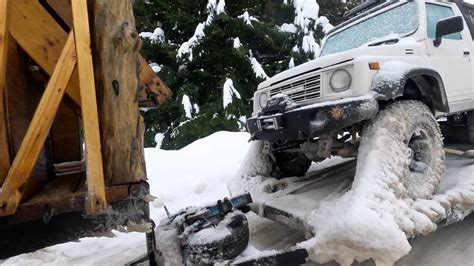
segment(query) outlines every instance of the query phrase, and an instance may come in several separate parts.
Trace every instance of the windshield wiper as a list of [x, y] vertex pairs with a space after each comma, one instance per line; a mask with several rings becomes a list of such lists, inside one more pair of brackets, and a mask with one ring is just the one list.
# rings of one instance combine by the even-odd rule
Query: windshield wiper
[[369, 44], [368, 46], [372, 47], [373, 46], [378, 46], [384, 44], [395, 44], [399, 42], [399, 39], [397, 38], [391, 38], [393, 39], [389, 39], [381, 41], [380, 41], [373, 43]]

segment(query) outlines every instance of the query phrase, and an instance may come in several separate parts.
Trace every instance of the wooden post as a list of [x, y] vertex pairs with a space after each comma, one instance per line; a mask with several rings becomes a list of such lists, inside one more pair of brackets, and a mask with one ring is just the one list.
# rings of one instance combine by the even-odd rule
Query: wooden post
[[8, 50], [9, 28], [9, 0], [0, 0], [0, 186], [1, 186], [8, 172], [10, 165], [10, 159], [9, 150], [7, 129], [6, 118], [5, 94], [6, 88], [6, 76], [7, 58]]
[[6, 178], [0, 194], [0, 217], [13, 214], [17, 209], [19, 204], [28, 179], [33, 169], [54, 120], [57, 110], [66, 91], [66, 87], [70, 80], [76, 65], [76, 49], [74, 41], [74, 34], [71, 32], [61, 53], [60, 57], [34, 115], [30, 125], [20, 147]]
[[96, 94], [92, 56], [88, 14], [87, 7], [87, 0], [73, 0], [72, 5], [73, 19], [75, 36], [77, 53], [80, 92], [82, 107], [82, 119], [84, 127], [84, 132], [86, 151], [87, 178], [88, 196], [86, 202], [86, 209], [87, 213], [92, 214], [98, 213], [105, 210], [107, 207], [103, 169], [99, 126]]
[[143, 128], [136, 95], [138, 84], [138, 53], [141, 43], [135, 27], [132, 4], [132, 0], [111, 1], [107, 0], [95, 0], [90, 2], [89, 9], [93, 18], [91, 25], [96, 84], [98, 96], [99, 112], [104, 169], [104, 174], [108, 185], [115, 185], [141, 181], [146, 179], [146, 175], [143, 148]]

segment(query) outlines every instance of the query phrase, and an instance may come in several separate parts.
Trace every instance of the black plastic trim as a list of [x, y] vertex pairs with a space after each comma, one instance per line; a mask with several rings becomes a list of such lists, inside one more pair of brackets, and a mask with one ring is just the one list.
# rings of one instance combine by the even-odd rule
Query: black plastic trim
[[[268, 115], [264, 114], [251, 118], [247, 122], [247, 127], [252, 136], [252, 140], [263, 140], [273, 142], [297, 140], [306, 140], [315, 138], [325, 134], [343, 129], [359, 122], [373, 118], [377, 113], [379, 109], [378, 102], [374, 95], [368, 97], [356, 98], [342, 102], [335, 102], [305, 107], [282, 113], [272, 114]], [[279, 119], [274, 119], [280, 123], [275, 129], [265, 129], [259, 128], [260, 120], [267, 119], [278, 116]]]

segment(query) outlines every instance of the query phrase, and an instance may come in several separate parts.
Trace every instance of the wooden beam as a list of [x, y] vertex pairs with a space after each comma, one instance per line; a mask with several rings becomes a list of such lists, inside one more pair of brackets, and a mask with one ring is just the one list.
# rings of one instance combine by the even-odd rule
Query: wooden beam
[[9, 9], [10, 5], [9, 0], [0, 0], [0, 186], [1, 186], [8, 172], [10, 165], [10, 158], [9, 149], [7, 124], [6, 109], [6, 100], [5, 96], [6, 90], [6, 76], [7, 58], [8, 50], [9, 28]]
[[82, 109], [81, 107], [84, 129], [87, 172], [87, 179], [88, 195], [86, 203], [86, 211], [90, 214], [95, 214], [105, 210], [107, 207], [101, 147], [97, 102], [92, 55], [87, 5], [87, 0], [73, 0], [72, 5], [73, 19], [77, 53], [79, 80]]
[[[15, 4], [11, 6], [11, 12], [10, 31], [13, 37], [24, 51], [49, 75], [51, 76], [54, 70], [62, 49], [66, 42], [68, 35], [45, 9], [41, 5], [38, 0], [15, 0]], [[77, 71], [71, 76], [71, 80], [67, 87], [67, 95], [80, 107], [80, 101], [79, 84]]]
[[112, 1], [108, 0], [89, 1], [93, 16], [91, 31], [94, 48], [95, 77], [98, 96], [100, 124], [105, 178], [108, 186], [142, 181], [146, 179], [146, 173], [143, 146], [142, 122], [139, 112], [139, 105], [136, 99], [136, 95], [138, 84], [138, 60], [140, 45], [140, 38], [136, 30], [133, 12], [133, 0]]
[[[172, 96], [172, 92], [168, 86], [161, 79], [151, 68], [148, 63], [143, 57], [144, 56], [139, 55], [139, 59], [140, 67], [139, 72], [139, 82], [140, 90], [138, 93], [137, 97], [141, 107], [154, 108], [165, 103], [168, 98]], [[156, 100], [150, 99], [150, 95], [154, 95], [155, 99]]]
[[67, 26], [72, 29], [73, 27], [72, 9], [71, 4], [71, 0], [46, 0], [46, 2], [56, 13], [64, 22]]
[[19, 205], [23, 192], [26, 187], [26, 183], [34, 167], [39, 154], [42, 148], [54, 120], [57, 110], [66, 91], [66, 87], [70, 80], [76, 65], [76, 52], [73, 32], [71, 32], [60, 56], [54, 71], [34, 115], [24, 139], [9, 171], [0, 195], [0, 217], [14, 214]]
[[[151, 108], [155, 108], [162, 104], [170, 97], [172, 96], [172, 92], [170, 89], [152, 69], [143, 57], [142, 55], [139, 55], [139, 85], [140, 89], [137, 95], [137, 99], [139, 102], [140, 107]], [[68, 26], [71, 28], [73, 27], [71, 4], [71, 0], [47, 0], [47, 2]], [[154, 95], [154, 96], [158, 102], [149, 97], [150, 95]]]

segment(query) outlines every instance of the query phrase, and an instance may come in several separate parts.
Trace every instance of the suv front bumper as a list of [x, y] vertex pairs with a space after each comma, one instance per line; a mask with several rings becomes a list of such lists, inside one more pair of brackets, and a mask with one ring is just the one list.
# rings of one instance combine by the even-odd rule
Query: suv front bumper
[[250, 132], [253, 140], [261, 140], [274, 142], [292, 140], [305, 140], [314, 138], [332, 132], [340, 130], [359, 122], [373, 118], [377, 113], [379, 109], [377, 100], [373, 94], [369, 94], [364, 96], [346, 99], [330, 102], [326, 102], [310, 105], [287, 111], [268, 115], [262, 114], [248, 119], [247, 124], [248, 131]]

